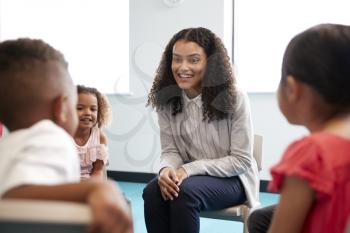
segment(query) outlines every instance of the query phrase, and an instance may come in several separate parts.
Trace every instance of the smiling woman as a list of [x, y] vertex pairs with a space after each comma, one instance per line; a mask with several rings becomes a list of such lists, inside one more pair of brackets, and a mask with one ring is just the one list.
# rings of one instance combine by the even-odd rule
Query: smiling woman
[[197, 43], [184, 40], [180, 40], [175, 43], [173, 48], [172, 71], [177, 84], [181, 89], [185, 90], [186, 94], [191, 98], [198, 96], [201, 92], [201, 82], [203, 78], [205, 71], [207, 61], [207, 57], [203, 48], [198, 45]]
[[147, 185], [143, 192], [146, 226], [149, 233], [166, 232], [199, 233], [199, 211], [220, 209], [230, 206], [247, 202], [252, 207], [258, 206], [258, 171], [256, 162], [252, 155], [252, 127], [249, 104], [247, 97], [236, 85], [229, 57], [220, 38], [206, 28], [187, 28], [175, 34], [166, 47], [161, 60], [147, 103], [157, 110], [162, 152], [160, 164], [159, 176]]

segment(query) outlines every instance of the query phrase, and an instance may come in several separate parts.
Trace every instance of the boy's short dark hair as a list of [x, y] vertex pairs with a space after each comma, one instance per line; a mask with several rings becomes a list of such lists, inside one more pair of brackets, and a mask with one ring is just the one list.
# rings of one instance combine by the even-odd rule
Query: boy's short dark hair
[[[22, 109], [26, 107], [26, 112], [31, 107], [33, 107], [33, 112], [35, 106], [39, 104], [44, 99], [43, 96], [49, 94], [51, 86], [54, 86], [52, 78], [47, 78], [50, 71], [49, 64], [58, 64], [66, 70], [68, 68], [68, 64], [65, 60], [63, 54], [45, 42], [39, 39], [20, 38], [22, 39], [10, 40], [4, 41], [0, 43], [0, 121], [6, 125], [21, 113]], [[57, 86], [62, 85], [57, 80]], [[22, 117], [26, 117], [24, 114]]]

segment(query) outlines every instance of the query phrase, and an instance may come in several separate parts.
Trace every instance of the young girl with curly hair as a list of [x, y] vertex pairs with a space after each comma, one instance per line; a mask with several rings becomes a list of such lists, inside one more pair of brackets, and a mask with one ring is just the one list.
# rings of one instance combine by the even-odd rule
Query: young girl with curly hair
[[148, 104], [157, 110], [160, 130], [161, 152], [161, 161], [159, 175], [147, 185], [143, 192], [146, 226], [149, 233], [164, 232], [199, 233], [199, 213], [203, 210], [215, 210], [246, 202], [252, 207], [258, 206], [258, 168], [252, 154], [253, 132], [249, 105], [247, 95], [237, 88], [230, 61], [222, 41], [212, 32], [205, 28], [188, 28], [176, 33], [165, 48], [154, 82], [149, 95]]
[[110, 107], [107, 98], [95, 88], [87, 87], [80, 85], [77, 86], [78, 95], [77, 112], [78, 112], [79, 122], [78, 128], [75, 134], [74, 139], [79, 154], [81, 167], [81, 179], [84, 180], [90, 178], [91, 176], [95, 176], [103, 178], [105, 176], [104, 171], [108, 160], [107, 145], [106, 137], [101, 128], [108, 123], [110, 115]]

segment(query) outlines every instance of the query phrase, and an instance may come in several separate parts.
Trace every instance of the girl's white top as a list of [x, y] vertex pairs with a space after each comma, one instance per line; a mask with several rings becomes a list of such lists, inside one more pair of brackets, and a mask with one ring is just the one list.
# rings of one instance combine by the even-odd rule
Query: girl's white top
[[80, 159], [81, 175], [81, 180], [89, 179], [93, 170], [93, 163], [97, 160], [102, 160], [104, 164], [105, 165], [106, 165], [108, 160], [108, 156], [107, 147], [103, 144], [100, 143], [100, 129], [96, 126], [92, 128], [90, 136], [86, 144], [82, 146], [76, 145]]

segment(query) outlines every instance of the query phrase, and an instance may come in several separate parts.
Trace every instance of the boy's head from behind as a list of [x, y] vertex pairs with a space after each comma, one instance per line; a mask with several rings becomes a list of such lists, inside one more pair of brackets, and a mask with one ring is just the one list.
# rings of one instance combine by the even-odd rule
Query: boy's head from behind
[[0, 120], [11, 131], [23, 128], [27, 128], [41, 120], [47, 119], [51, 120], [66, 130], [69, 134], [74, 135], [77, 125], [77, 115], [75, 110], [76, 100], [76, 89], [73, 84], [67, 69], [68, 65], [61, 53], [43, 41], [31, 39], [18, 39], [5, 41], [0, 43]]

